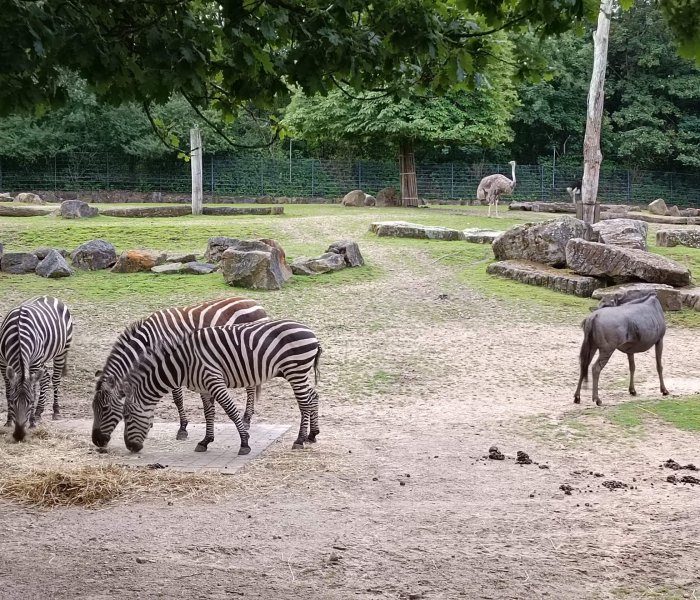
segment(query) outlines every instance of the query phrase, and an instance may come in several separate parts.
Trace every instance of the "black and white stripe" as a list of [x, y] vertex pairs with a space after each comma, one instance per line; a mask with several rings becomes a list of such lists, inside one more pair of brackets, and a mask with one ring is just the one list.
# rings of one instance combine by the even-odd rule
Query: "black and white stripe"
[[[268, 318], [265, 310], [253, 300], [237, 297], [210, 301], [182, 308], [172, 308], [159, 311], [145, 319], [129, 326], [117, 339], [108, 357], [103, 370], [96, 373], [98, 378], [93, 403], [93, 442], [100, 447], [106, 446], [109, 441], [109, 436], [121, 418], [123, 397], [122, 383], [140, 355], [169, 340], [179, 339], [192, 331], [203, 327], [224, 326], [257, 321]], [[197, 444], [196, 451], [206, 451], [208, 444], [214, 440], [214, 423], [215, 411], [214, 404], [202, 397], [206, 423], [205, 438]], [[179, 387], [172, 390], [173, 400], [178, 410], [180, 425], [176, 438], [180, 440], [188, 439], [187, 428], [188, 422], [184, 409], [182, 391]], [[255, 400], [259, 393], [259, 388], [249, 386], [246, 390], [247, 400], [243, 419], [244, 427], [248, 428], [254, 411]]]
[[[40, 420], [44, 407], [50, 378], [53, 384], [53, 419], [59, 417], [60, 381], [66, 371], [67, 353], [72, 341], [73, 328], [72, 317], [67, 307], [59, 299], [43, 296], [26, 301], [9, 312], [0, 326], [0, 374], [4, 378], [8, 408], [7, 427], [15, 423], [14, 438], [19, 441], [25, 437], [27, 421], [32, 428]], [[37, 383], [40, 383], [40, 394], [37, 402], [36, 393]], [[52, 373], [46, 365], [52, 361], [53, 365]]]
[[200, 393], [221, 405], [236, 426], [241, 439], [240, 455], [250, 453], [249, 436], [227, 389], [258, 386], [274, 377], [282, 377], [290, 383], [301, 412], [300, 430], [293, 447], [302, 448], [305, 441], [314, 442], [319, 431], [318, 420], [318, 396], [310, 381], [312, 373], [317, 375], [321, 349], [315, 334], [305, 326], [289, 320], [275, 320], [229, 327], [204, 328], [190, 333], [179, 341], [167, 343], [154, 351], [144, 354], [135, 365], [128, 378], [124, 414], [125, 427], [124, 434], [126, 446], [133, 452], [139, 452], [151, 426], [156, 403], [171, 390], [183, 386]]

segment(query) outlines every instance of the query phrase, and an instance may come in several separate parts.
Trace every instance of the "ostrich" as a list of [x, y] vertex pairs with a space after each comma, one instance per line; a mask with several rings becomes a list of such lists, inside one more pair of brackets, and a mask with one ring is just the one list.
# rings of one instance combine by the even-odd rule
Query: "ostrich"
[[501, 174], [497, 174], [486, 176], [481, 180], [477, 189], [477, 199], [482, 200], [487, 200], [489, 205], [488, 216], [491, 217], [491, 207], [495, 206], [495, 216], [498, 217], [497, 208], [501, 195], [509, 195], [513, 193], [516, 185], [515, 167], [517, 162], [511, 160], [509, 163], [512, 168], [512, 180]]
[[569, 194], [574, 204], [576, 201], [576, 197], [581, 194], [582, 186], [582, 182], [579, 178], [578, 180], [572, 181], [566, 189], [567, 193]]

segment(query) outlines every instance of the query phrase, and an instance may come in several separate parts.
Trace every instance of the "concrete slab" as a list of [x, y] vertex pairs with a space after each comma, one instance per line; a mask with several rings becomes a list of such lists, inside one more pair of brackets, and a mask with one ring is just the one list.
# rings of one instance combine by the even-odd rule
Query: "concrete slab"
[[[137, 454], [130, 453], [123, 444], [123, 423], [120, 423], [113, 434], [107, 453], [99, 455], [101, 460], [110, 463], [147, 467], [157, 465], [173, 470], [188, 472], [216, 472], [231, 474], [256, 458], [267, 448], [290, 429], [290, 425], [286, 424], [252, 423], [249, 443], [252, 451], [247, 455], [239, 456], [240, 438], [233, 423], [215, 423], [215, 441], [209, 445], [207, 452], [198, 453], [194, 451], [198, 441], [204, 438], [205, 424], [192, 424], [188, 425], [189, 439], [182, 441], [176, 440], [177, 422], [155, 423], [145, 441], [143, 450]], [[93, 421], [82, 419], [67, 419], [54, 422], [48, 421], [48, 427], [79, 432], [89, 437]]]

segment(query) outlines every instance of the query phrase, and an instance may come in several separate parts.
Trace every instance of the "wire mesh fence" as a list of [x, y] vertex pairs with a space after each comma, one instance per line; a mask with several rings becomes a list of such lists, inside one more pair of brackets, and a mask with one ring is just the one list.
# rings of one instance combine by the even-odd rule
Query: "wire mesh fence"
[[[399, 187], [398, 161], [328, 160], [297, 158], [282, 160], [253, 156], [214, 155], [203, 157], [204, 192], [210, 197], [223, 196], [249, 197], [276, 196], [319, 198], [337, 198], [356, 188], [375, 195], [382, 187]], [[58, 192], [116, 191], [189, 193], [191, 184], [190, 164], [178, 159], [147, 161], [113, 154], [80, 152], [28, 163], [9, 159], [0, 159], [0, 191], [48, 190]], [[599, 183], [599, 198], [605, 202], [646, 203], [662, 196], [668, 203], [684, 206], [700, 206], [700, 174], [603, 169]], [[510, 166], [501, 164], [419, 163], [417, 170], [418, 193], [422, 199], [455, 202], [474, 199], [480, 178], [490, 174], [501, 173], [510, 177]], [[517, 184], [512, 200], [568, 200], [566, 187], [581, 176], [580, 168], [536, 165], [518, 165], [516, 169]]]

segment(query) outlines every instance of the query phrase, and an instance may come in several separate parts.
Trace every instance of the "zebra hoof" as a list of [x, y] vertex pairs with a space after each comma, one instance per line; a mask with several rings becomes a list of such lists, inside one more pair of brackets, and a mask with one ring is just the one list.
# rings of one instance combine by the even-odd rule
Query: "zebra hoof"
[[304, 449], [304, 445], [303, 442], [295, 442], [292, 447], [293, 450], [302, 449]]
[[56, 413], [53, 413], [52, 420], [57, 421], [55, 420], [60, 420], [60, 414], [58, 412], [54, 412]]
[[246, 455], [250, 453], [251, 452], [251, 448], [248, 446], [241, 446], [238, 452], [239, 455]]
[[207, 450], [207, 446], [200, 443], [196, 445], [195, 452], [206, 452]]
[[185, 429], [181, 429], [177, 432], [176, 436], [176, 440], [180, 440], [180, 441], [189, 439], [188, 438], [188, 433]]

